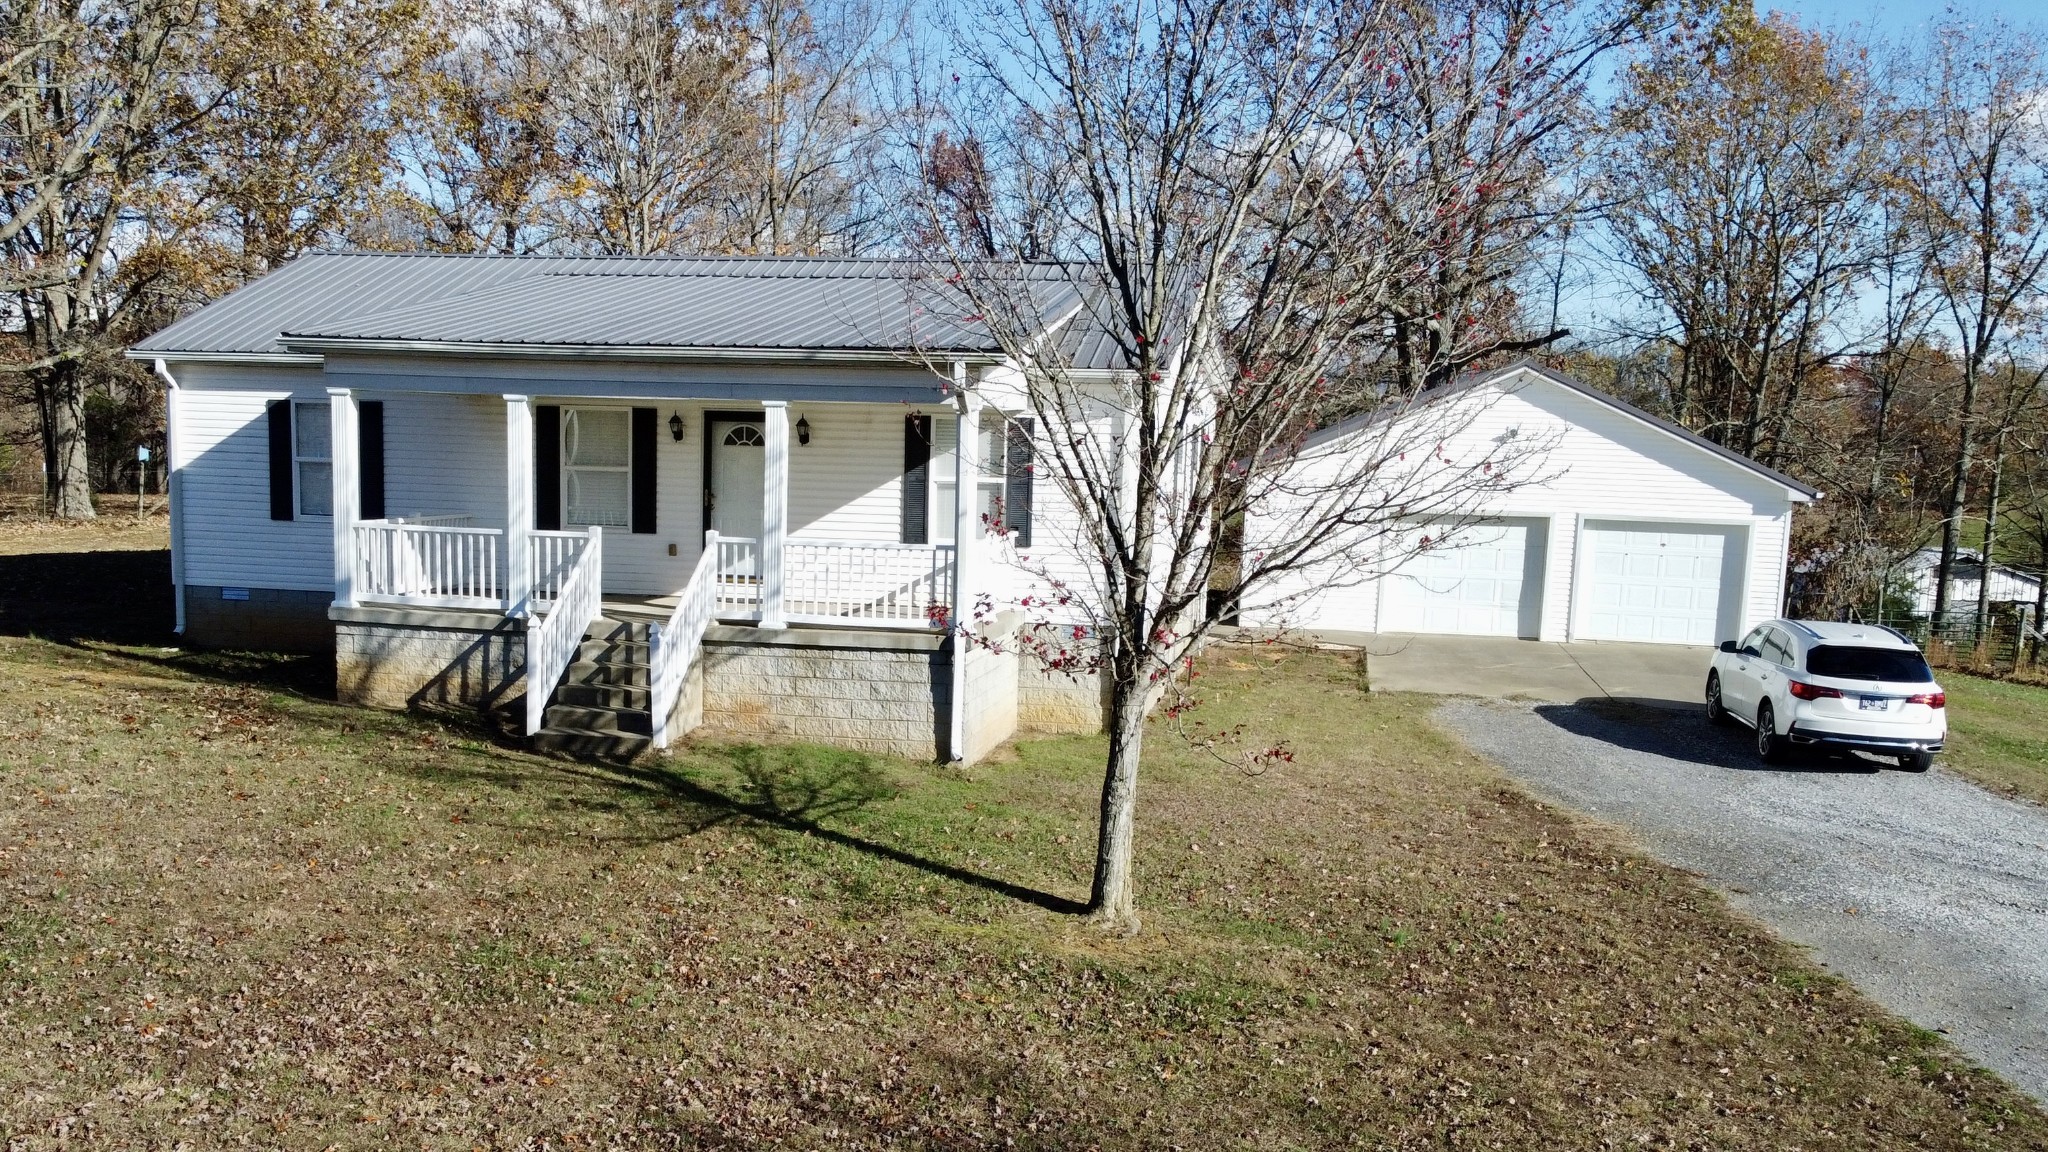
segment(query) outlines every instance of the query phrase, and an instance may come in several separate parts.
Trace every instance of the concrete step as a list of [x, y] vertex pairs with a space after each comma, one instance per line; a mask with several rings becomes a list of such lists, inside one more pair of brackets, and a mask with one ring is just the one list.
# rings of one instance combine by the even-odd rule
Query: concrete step
[[648, 622], [639, 620], [629, 620], [601, 617], [586, 628], [585, 640], [611, 640], [646, 643]]
[[630, 760], [649, 750], [652, 744], [651, 736], [615, 730], [560, 727], [550, 725], [534, 735], [533, 742], [536, 750], [558, 753], [578, 758], [621, 761]]
[[615, 684], [564, 682], [557, 690], [552, 701], [557, 703], [599, 708], [636, 710], [645, 711], [650, 707], [650, 688], [640, 685], [619, 685]]
[[570, 665], [564, 675], [564, 683], [570, 683], [627, 687], [647, 687], [650, 683], [650, 668], [644, 664], [604, 660], [578, 660]]
[[636, 664], [648, 664], [651, 658], [650, 646], [644, 638], [637, 641], [610, 639], [586, 639], [578, 647], [577, 659], [590, 661], [613, 660]]
[[652, 734], [651, 714], [644, 710], [621, 710], [551, 702], [545, 713], [546, 724], [551, 727], [591, 730], [611, 730], [639, 734]]

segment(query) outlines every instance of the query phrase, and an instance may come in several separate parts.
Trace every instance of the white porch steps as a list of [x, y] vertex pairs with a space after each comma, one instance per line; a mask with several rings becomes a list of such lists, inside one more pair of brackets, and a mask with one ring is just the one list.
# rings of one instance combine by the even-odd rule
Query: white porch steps
[[650, 675], [647, 621], [601, 617], [587, 629], [575, 659], [551, 694], [544, 727], [533, 738], [535, 749], [591, 759], [630, 760], [652, 747], [652, 716], [649, 709]]

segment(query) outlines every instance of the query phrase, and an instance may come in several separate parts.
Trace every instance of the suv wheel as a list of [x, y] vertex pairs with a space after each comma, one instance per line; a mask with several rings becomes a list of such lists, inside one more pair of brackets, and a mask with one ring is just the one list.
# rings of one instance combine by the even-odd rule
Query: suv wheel
[[1924, 752], [1915, 752], [1900, 755], [1898, 761], [1901, 768], [1913, 772], [1925, 772], [1931, 767], [1934, 757], [1932, 753]]
[[1717, 671], [1711, 671], [1706, 681], [1705, 696], [1706, 716], [1710, 724], [1721, 725], [1728, 723], [1730, 716], [1723, 703], [1721, 682]]
[[1774, 710], [1768, 700], [1759, 705], [1755, 725], [1756, 747], [1759, 758], [1769, 764], [1783, 763], [1786, 757], [1787, 741], [1775, 730]]

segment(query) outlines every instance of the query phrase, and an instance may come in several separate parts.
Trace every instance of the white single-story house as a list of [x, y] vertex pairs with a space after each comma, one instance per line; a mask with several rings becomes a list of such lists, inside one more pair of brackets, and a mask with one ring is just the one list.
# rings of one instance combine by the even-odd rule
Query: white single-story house
[[[1546, 444], [1536, 478], [1450, 526], [1417, 520], [1413, 536], [1444, 540], [1387, 565], [1343, 563], [1302, 570], [1251, 598], [1239, 611], [1245, 625], [1326, 633], [1449, 633], [1563, 641], [1597, 640], [1706, 645], [1733, 638], [1782, 610], [1792, 509], [1821, 495], [1815, 489], [1564, 375], [1526, 362], [1501, 371], [1467, 375], [1423, 400], [1435, 428], [1452, 428], [1444, 452], [1476, 457], [1506, 435]], [[1369, 438], [1388, 435], [1384, 422], [1366, 418], [1333, 425], [1309, 438], [1287, 466], [1302, 469], [1326, 468]], [[1246, 522], [1246, 548], [1261, 548], [1262, 523], [1255, 515]]]
[[[737, 735], [791, 735], [910, 755], [972, 760], [1017, 729], [1099, 726], [1099, 687], [1020, 668], [1014, 648], [951, 642], [962, 605], [1014, 603], [1029, 582], [1009, 559], [1026, 554], [1039, 575], [1080, 564], [1074, 510], [1030, 469], [1033, 427], [1014, 369], [956, 299], [903, 262], [784, 258], [607, 258], [328, 253], [300, 258], [134, 346], [166, 384], [177, 627], [194, 646], [334, 650], [340, 697], [383, 707], [451, 703], [503, 708], [544, 745], [603, 754], [631, 753], [702, 725]], [[1079, 374], [1118, 372], [1114, 346], [1074, 321], [1081, 303], [1065, 272], [1023, 269], [1033, 299]], [[1001, 613], [973, 623], [982, 631], [1028, 625]]]
[[[1907, 584], [1914, 615], [1927, 616], [1933, 614], [1940, 549], [1930, 547], [1916, 550], [1898, 565], [1896, 570]], [[2040, 577], [1994, 562], [1987, 596], [1992, 604], [2018, 603], [2030, 606], [2037, 605], [2041, 587]], [[1973, 613], [1980, 594], [1984, 568], [1981, 556], [1975, 551], [1959, 550], [1949, 578], [1949, 603], [1952, 611], [1961, 608]]]

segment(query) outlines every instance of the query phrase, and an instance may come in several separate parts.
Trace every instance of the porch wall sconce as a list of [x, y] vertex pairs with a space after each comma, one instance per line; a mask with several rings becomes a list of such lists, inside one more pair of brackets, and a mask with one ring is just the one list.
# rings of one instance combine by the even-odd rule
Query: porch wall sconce
[[672, 414], [668, 422], [668, 426], [674, 441], [681, 442], [684, 438], [684, 423], [678, 412]]
[[799, 445], [808, 445], [811, 438], [811, 429], [806, 417], [800, 416], [795, 426]]

